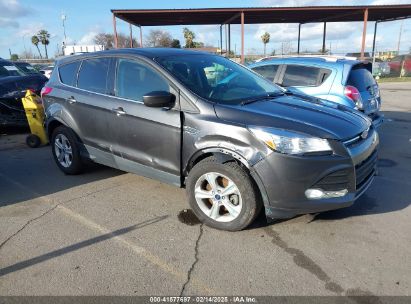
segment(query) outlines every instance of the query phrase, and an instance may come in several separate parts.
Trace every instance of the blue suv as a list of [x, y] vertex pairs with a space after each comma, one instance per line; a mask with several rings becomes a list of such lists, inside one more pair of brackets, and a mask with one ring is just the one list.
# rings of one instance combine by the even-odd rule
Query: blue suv
[[249, 66], [253, 70], [273, 82], [292, 91], [297, 90], [306, 94], [338, 103], [358, 110], [369, 116], [372, 120], [375, 127], [378, 127], [383, 121], [383, 115], [379, 113], [381, 103], [381, 99], [378, 85], [372, 75], [372, 63], [351, 59], [325, 56], [323, 57], [297, 57], [275, 58], [266, 58]]

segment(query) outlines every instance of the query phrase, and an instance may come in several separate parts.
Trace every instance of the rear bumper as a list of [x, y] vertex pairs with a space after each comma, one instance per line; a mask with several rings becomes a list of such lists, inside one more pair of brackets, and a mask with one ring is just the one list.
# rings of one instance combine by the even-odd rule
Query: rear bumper
[[[274, 219], [289, 218], [299, 214], [314, 213], [351, 206], [356, 199], [364, 193], [371, 184], [376, 172], [378, 136], [374, 129], [367, 139], [355, 144], [351, 147], [347, 147], [340, 142], [332, 142], [334, 154], [327, 156], [291, 156], [273, 152], [268, 157], [254, 165], [254, 173], [258, 176], [260, 189], [263, 193], [265, 203], [266, 217]], [[326, 191], [336, 191], [344, 189], [348, 191], [344, 196], [322, 199], [308, 199], [305, 194], [306, 189], [320, 189]]]

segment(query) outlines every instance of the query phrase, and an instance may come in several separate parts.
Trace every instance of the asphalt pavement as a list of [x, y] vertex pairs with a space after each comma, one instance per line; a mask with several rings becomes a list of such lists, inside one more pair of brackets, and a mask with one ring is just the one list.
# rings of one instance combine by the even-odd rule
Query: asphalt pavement
[[53, 160], [49, 146], [33, 149], [26, 147], [23, 134], [0, 135], [0, 295], [255, 295], [411, 295], [411, 83], [382, 83], [383, 111], [388, 121], [380, 129], [379, 175], [365, 194], [351, 207], [314, 216], [306, 215], [274, 224], [266, 224], [262, 216], [249, 229], [235, 233], [215, 230], [200, 224], [188, 209], [184, 190], [149, 179], [100, 166], [91, 166], [84, 175], [67, 176], [60, 172]]

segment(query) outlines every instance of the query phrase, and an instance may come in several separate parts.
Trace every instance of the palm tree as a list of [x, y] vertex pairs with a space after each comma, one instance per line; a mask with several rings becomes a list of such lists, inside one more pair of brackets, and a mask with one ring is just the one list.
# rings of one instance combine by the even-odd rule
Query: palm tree
[[195, 36], [194, 32], [193, 32], [187, 28], [184, 28], [183, 31], [183, 33], [186, 43], [185, 47], [187, 48], [191, 48], [195, 47], [194, 42]]
[[46, 59], [48, 59], [47, 46], [48, 45], [50, 41], [49, 42], [50, 34], [45, 30], [40, 30], [37, 35], [42, 45], [43, 44], [45, 48], [45, 55]]
[[42, 56], [40, 50], [38, 46], [39, 42], [40, 42], [38, 37], [35, 35], [31, 37], [31, 41], [33, 45], [35, 45], [38, 51], [40, 58], [42, 58]]
[[261, 37], [262, 41], [264, 45], [264, 56], [266, 56], [266, 44], [269, 43], [270, 39], [270, 34], [267, 32], [265, 32]]

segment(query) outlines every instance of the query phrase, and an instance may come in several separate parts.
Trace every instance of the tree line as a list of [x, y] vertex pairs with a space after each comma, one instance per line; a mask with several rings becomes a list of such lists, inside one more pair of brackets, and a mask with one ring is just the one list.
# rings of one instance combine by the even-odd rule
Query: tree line
[[[164, 30], [151, 30], [148, 35], [145, 36], [145, 42], [144, 46], [149, 47], [162, 47], [181, 48], [180, 40], [173, 38], [169, 32]], [[36, 34], [31, 37], [31, 42], [36, 48], [40, 58], [42, 59], [43, 55], [40, 49], [40, 45], [44, 45], [44, 58], [48, 59], [48, 52], [47, 47], [50, 43], [50, 33], [46, 30], [42, 29]], [[196, 35], [193, 31], [186, 27], [182, 29], [185, 42], [184, 47], [187, 48], [200, 48], [205, 46], [204, 42], [195, 41]], [[110, 49], [114, 48], [115, 40], [113, 34], [105, 33], [99, 33], [94, 37], [93, 42], [96, 44], [104, 46], [105, 49]], [[131, 46], [130, 36], [119, 33], [117, 37], [118, 48], [127, 48]], [[261, 37], [264, 44], [264, 55], [265, 53], [265, 47], [270, 39], [269, 33], [266, 33]], [[133, 37], [132, 42], [133, 47], [140, 47], [140, 43]]]
[[[161, 30], [152, 30], [145, 36], [144, 43], [144, 47], [161, 47], [182, 48], [180, 40], [173, 38], [171, 34], [167, 31]], [[105, 49], [110, 49], [114, 48], [115, 40], [113, 34], [105, 33], [99, 33], [94, 37], [93, 42], [99, 45], [103, 45]], [[195, 33], [188, 28], [184, 28], [183, 32], [185, 43], [184, 48], [199, 48], [204, 47], [205, 44], [202, 42], [195, 41], [196, 36]], [[131, 44], [130, 37], [127, 35], [119, 33], [117, 37], [118, 48], [129, 48]], [[134, 37], [132, 43], [133, 47], [140, 47], [140, 44]]]

